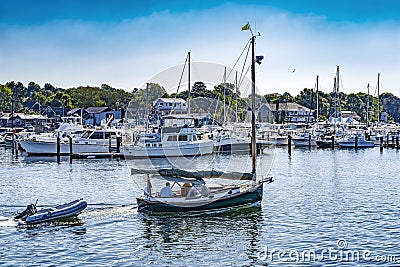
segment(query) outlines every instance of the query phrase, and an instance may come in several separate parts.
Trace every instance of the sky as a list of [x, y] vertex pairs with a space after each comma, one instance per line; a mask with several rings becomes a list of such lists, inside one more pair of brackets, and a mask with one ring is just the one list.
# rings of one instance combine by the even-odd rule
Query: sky
[[[256, 82], [258, 92], [263, 94], [288, 92], [295, 96], [304, 88], [315, 88], [316, 75], [319, 75], [319, 91], [332, 92], [336, 67], [340, 67], [340, 90], [346, 93], [367, 92], [367, 84], [370, 83], [370, 94], [376, 95], [377, 77], [380, 72], [380, 90], [400, 96], [400, 11], [400, 1], [392, 0], [374, 1], [370, 0], [302, 1], [290, 0], [230, 1], [204, 0], [180, 1], [143, 0], [137, 1], [108, 1], [102, 0], [70, 1], [58, 0], [46, 1], [16, 0], [12, 1], [0, 1], [0, 83], [11, 81], [20, 81], [26, 85], [32, 80], [42, 86], [46, 83], [63, 88], [82, 86], [99, 86], [104, 83], [130, 91], [136, 88], [143, 88], [146, 82], [150, 82], [161, 73], [172, 68], [176, 69], [175, 73], [169, 75], [170, 79], [179, 81], [180, 71], [189, 51], [196, 71], [196, 63], [204, 62], [241, 70], [243, 66], [235, 64], [251, 36], [249, 31], [241, 31], [242, 26], [249, 22], [254, 33], [261, 32], [257, 38], [256, 55], [264, 55], [264, 60], [256, 69]], [[223, 70], [218, 70], [218, 77], [223, 80]], [[209, 79], [200, 75], [192, 79]]]

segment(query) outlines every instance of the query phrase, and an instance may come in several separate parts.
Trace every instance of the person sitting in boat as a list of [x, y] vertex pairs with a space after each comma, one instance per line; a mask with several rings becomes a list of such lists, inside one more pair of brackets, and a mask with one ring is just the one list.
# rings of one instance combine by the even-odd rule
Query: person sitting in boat
[[189, 191], [186, 197], [187, 199], [191, 199], [200, 198], [201, 196], [200, 190], [195, 186], [192, 186]]
[[170, 183], [168, 182], [166, 182], [166, 186], [165, 187], [161, 189], [160, 194], [159, 192], [160, 197], [172, 197], [173, 195], [172, 189], [170, 187]]

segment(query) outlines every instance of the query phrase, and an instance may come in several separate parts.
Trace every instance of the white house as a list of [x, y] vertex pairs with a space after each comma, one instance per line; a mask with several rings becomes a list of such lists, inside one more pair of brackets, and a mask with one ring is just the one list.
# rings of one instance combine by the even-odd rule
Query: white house
[[311, 110], [308, 108], [296, 103], [289, 102], [287, 103], [279, 103], [270, 105], [271, 109], [271, 110], [274, 114], [278, 113], [279, 114], [283, 113], [284, 115], [284, 121], [290, 123], [311, 123], [315, 121], [314, 116], [314, 110]]
[[180, 98], [158, 98], [157, 100], [153, 102], [153, 106], [155, 110], [159, 113], [161, 113], [164, 115], [171, 112], [186, 113], [188, 108], [187, 103], [184, 99]]

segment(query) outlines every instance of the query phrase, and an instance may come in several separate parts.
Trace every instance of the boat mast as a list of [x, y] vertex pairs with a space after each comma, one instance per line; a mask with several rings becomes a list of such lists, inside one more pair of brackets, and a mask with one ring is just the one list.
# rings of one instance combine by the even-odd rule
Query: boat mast
[[223, 92], [223, 121], [225, 127], [226, 125], [226, 106], [225, 108], [226, 104], [226, 68], [225, 66], [224, 71]]
[[190, 81], [191, 77], [190, 79], [191, 69], [190, 71], [191, 64], [190, 60], [191, 54], [190, 50], [188, 53], [188, 114], [189, 116], [191, 112], [190, 107], [190, 96], [191, 90], [190, 85]]
[[318, 98], [319, 94], [319, 77], [317, 74], [316, 83], [316, 119], [318, 123], [319, 115], [319, 96]]
[[378, 122], [380, 122], [380, 73], [378, 73], [377, 89], [378, 97], [378, 106], [377, 108]]
[[340, 84], [339, 77], [339, 66], [337, 66], [336, 76], [335, 81], [335, 105], [334, 110], [335, 114], [335, 118], [338, 118], [340, 113], [339, 98], [339, 82]]
[[369, 82], [367, 85], [367, 107], [366, 118], [367, 128], [369, 125]]
[[148, 91], [149, 83], [146, 83], [146, 104], [145, 111], [146, 127], [146, 134], [148, 131], [148, 123], [149, 125], [148, 121], [149, 117], [148, 110]]
[[237, 101], [238, 94], [238, 90], [237, 75], [237, 71], [234, 73], [236, 74], [235, 77], [235, 81], [236, 97], [235, 95], [236, 103], [236, 114], [235, 112], [236, 118], [236, 123], [238, 123], [238, 99]]
[[251, 137], [251, 145], [252, 163], [253, 183], [257, 182], [256, 181], [256, 141], [255, 120], [255, 106], [256, 108], [255, 99], [255, 40], [256, 36], [252, 35], [251, 39], [252, 51], [251, 73], [252, 85], [252, 118], [251, 116], [252, 122], [252, 129], [251, 127], [252, 132]]

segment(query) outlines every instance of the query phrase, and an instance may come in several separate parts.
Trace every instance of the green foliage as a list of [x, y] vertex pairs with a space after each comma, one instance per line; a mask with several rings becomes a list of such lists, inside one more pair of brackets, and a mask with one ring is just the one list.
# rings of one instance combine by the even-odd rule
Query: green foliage
[[11, 107], [12, 91], [9, 87], [0, 84], [0, 113], [3, 112], [9, 112], [11, 111]]
[[[158, 97], [175, 97], [188, 98], [188, 91], [184, 91], [176, 95], [167, 93], [163, 86], [155, 83], [149, 83], [148, 88], [136, 89], [131, 93], [121, 89], [117, 89], [107, 84], [103, 84], [99, 87], [87, 86], [82, 86], [75, 88], [62, 89], [47, 83], [42, 87], [31, 80], [26, 88], [21, 82], [12, 81], [0, 86], [0, 112], [11, 112], [11, 104], [13, 100], [15, 112], [27, 112], [32, 105], [37, 102], [42, 106], [61, 107], [69, 109], [80, 107], [84, 108], [92, 106], [107, 106], [114, 109], [126, 108], [128, 104], [135, 105], [140, 109], [145, 107], [147, 93], [149, 108]], [[334, 101], [334, 93], [315, 92], [311, 89], [305, 87], [298, 95], [293, 97], [288, 93], [280, 94], [276, 93], [264, 95], [264, 99], [257, 97], [257, 108], [266, 101], [272, 105], [276, 103], [295, 102], [316, 111], [318, 98], [319, 119], [327, 118], [333, 113]], [[204, 82], [198, 81], [193, 84], [191, 91], [191, 99], [202, 97], [218, 100], [225, 103], [232, 111], [238, 109], [238, 114], [244, 118], [250, 102], [249, 98], [237, 95], [234, 85], [230, 83], [222, 83], [214, 86], [213, 90], [208, 90]], [[367, 115], [367, 107], [369, 107], [369, 120], [377, 120], [378, 116], [377, 105], [379, 99], [365, 93], [345, 94], [341, 92], [338, 96], [338, 109], [343, 110], [355, 111], [365, 122]], [[390, 120], [400, 121], [400, 99], [391, 93], [384, 93], [380, 95], [381, 110], [387, 111]], [[198, 108], [207, 111], [202, 106]]]

